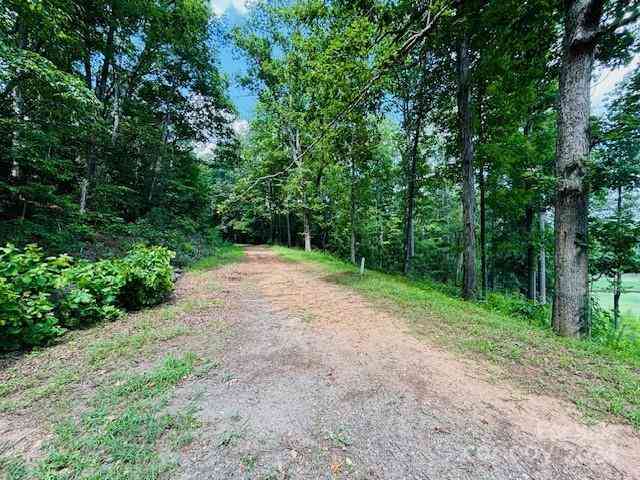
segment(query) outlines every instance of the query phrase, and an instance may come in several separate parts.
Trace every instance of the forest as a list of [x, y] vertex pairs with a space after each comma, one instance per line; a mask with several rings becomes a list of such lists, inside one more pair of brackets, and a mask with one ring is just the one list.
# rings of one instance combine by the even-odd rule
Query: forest
[[640, 0], [0, 0], [0, 477], [10, 480], [318, 479], [635, 479], [640, 465]]
[[[69, 255], [83, 262], [122, 258], [135, 244], [159, 245], [175, 252], [171, 264], [184, 268], [218, 248], [223, 242], [267, 243], [326, 250], [359, 265], [429, 281], [463, 299], [530, 311], [562, 336], [579, 337], [638, 332], [636, 318], [625, 319], [619, 301], [625, 294], [622, 277], [640, 271], [640, 220], [638, 198], [640, 179], [640, 69], [634, 67], [596, 112], [591, 107], [591, 81], [597, 71], [636, 64], [638, 2], [616, 1], [487, 0], [251, 2], [246, 22], [228, 29], [205, 1], [71, 0], [4, 0], [0, 8], [0, 177], [0, 242], [7, 245], [2, 256], [5, 304], [30, 290], [10, 284], [26, 271], [27, 244], [34, 257]], [[258, 99], [247, 133], [232, 129], [238, 114], [227, 90], [236, 81]], [[222, 73], [216, 52], [224, 43], [248, 64], [241, 78], [231, 79]], [[591, 286], [602, 281], [613, 298], [613, 309], [601, 308]]]
[[[258, 4], [247, 24], [230, 33], [251, 66], [242, 81], [258, 95], [258, 105], [249, 135], [232, 148], [217, 152], [216, 161], [223, 173], [216, 186], [218, 222], [229, 239], [326, 249], [359, 265], [363, 256], [370, 267], [445, 284], [452, 293], [497, 304], [511, 303], [514, 311], [528, 309], [545, 318], [559, 335], [588, 336], [619, 330], [621, 323], [622, 277], [639, 270], [640, 214], [638, 199], [640, 168], [638, 135], [640, 72], [636, 67], [606, 99], [606, 105], [595, 113], [591, 108], [591, 80], [597, 70], [632, 63], [638, 47], [636, 2], [470, 1], [471, 2], [332, 2], [306, 1], [277, 6]], [[613, 302], [612, 310], [600, 308], [591, 286], [606, 279]], [[634, 330], [634, 317], [625, 328]]]

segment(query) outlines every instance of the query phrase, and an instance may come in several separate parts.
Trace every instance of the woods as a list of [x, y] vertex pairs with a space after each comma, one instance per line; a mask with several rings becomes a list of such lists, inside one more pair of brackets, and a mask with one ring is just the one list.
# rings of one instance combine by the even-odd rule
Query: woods
[[0, 0], [0, 477], [15, 480], [156, 480], [169, 478], [280, 479], [446, 478], [635, 479], [640, 456], [640, 0]]
[[[589, 281], [606, 274], [615, 283], [616, 274], [603, 272], [599, 252], [612, 248], [598, 240], [602, 216], [588, 204], [591, 197], [604, 205], [616, 190], [606, 184], [600, 165], [621, 138], [608, 142], [616, 128], [607, 121], [617, 103], [628, 97], [631, 76], [596, 117], [591, 107], [591, 81], [596, 69], [628, 64], [636, 53], [638, 5], [627, 2], [604, 1], [547, 2], [433, 2], [389, 4], [373, 2], [297, 2], [290, 6], [270, 2], [256, 5], [246, 26], [236, 29], [232, 37], [250, 65], [245, 82], [258, 95], [257, 115], [239, 149], [235, 183], [220, 185], [231, 193], [218, 209], [220, 221], [227, 235], [253, 242], [297, 243], [307, 250], [313, 247], [328, 249], [356, 263], [362, 256], [379, 268], [459, 286], [463, 299], [484, 299], [490, 291], [521, 295], [542, 306], [553, 298], [550, 325], [562, 336], [590, 336], [595, 322], [618, 324], [590, 302]], [[627, 237], [630, 257], [638, 258], [637, 205], [630, 197], [627, 211], [636, 213], [618, 222], [617, 238]], [[625, 164], [638, 165], [636, 142]], [[626, 185], [635, 192], [637, 172], [628, 177]], [[616, 271], [634, 272], [633, 261]]]
[[[226, 92], [227, 86], [215, 63], [215, 54], [210, 48], [217, 24], [204, 2], [73, 1], [57, 0], [32, 2], [16, 0], [1, 3], [0, 12], [0, 96], [1, 134], [0, 241], [21, 244], [37, 242], [51, 253], [70, 253], [97, 258], [118, 249], [124, 236], [136, 241], [143, 237], [178, 236], [192, 242], [203, 228], [211, 229], [210, 169], [193, 154], [194, 143], [227, 132], [233, 109]], [[165, 237], [164, 243], [177, 243]], [[195, 242], [195, 249], [205, 244]]]
[[[21, 247], [36, 242], [49, 254], [65, 253], [91, 260], [122, 255], [137, 242], [163, 245], [177, 252], [173, 263], [183, 267], [204, 256], [218, 240], [216, 226], [228, 241], [283, 244], [328, 250], [358, 265], [363, 257], [369, 267], [439, 282], [466, 300], [483, 302], [492, 294], [506, 295], [515, 304], [547, 309], [550, 325], [560, 336], [579, 337], [620, 328], [621, 275], [638, 271], [638, 97], [640, 90], [637, 67], [597, 112], [592, 109], [592, 77], [599, 70], [637, 64], [637, 2], [593, 0], [524, 2], [479, 0], [464, 2], [433, 0], [424, 2], [338, 1], [255, 2], [240, 25], [227, 30], [205, 1], [51, 0], [34, 2], [10, 0], [0, 6], [0, 89], [1, 139], [0, 241]], [[255, 115], [246, 134], [231, 129], [238, 117], [216, 55], [224, 44], [247, 63], [239, 85], [256, 96]], [[615, 306], [610, 314], [591, 302], [590, 281], [610, 278]]]

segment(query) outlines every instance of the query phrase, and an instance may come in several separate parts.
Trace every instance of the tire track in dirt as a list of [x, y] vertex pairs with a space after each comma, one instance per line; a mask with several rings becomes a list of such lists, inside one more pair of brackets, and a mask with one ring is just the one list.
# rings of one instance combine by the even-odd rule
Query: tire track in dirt
[[640, 472], [640, 438], [630, 427], [605, 424], [586, 426], [575, 419], [575, 407], [556, 398], [526, 394], [513, 385], [492, 383], [487, 364], [467, 361], [408, 335], [406, 322], [370, 304], [357, 293], [323, 280], [324, 273], [308, 265], [284, 262], [267, 248], [249, 247], [246, 260], [211, 273], [227, 294], [225, 320], [232, 330], [221, 353], [225, 372], [193, 382], [181, 390], [182, 402], [198, 396], [204, 428], [197, 441], [183, 453], [184, 478], [236, 478], [533, 479], [637, 479]]

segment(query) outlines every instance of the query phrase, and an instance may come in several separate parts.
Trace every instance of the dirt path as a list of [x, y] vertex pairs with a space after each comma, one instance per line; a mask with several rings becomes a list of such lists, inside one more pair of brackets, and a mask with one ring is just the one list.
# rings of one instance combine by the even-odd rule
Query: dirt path
[[512, 386], [494, 383], [487, 365], [463, 361], [449, 353], [419, 341], [407, 333], [406, 322], [374, 307], [356, 293], [323, 280], [322, 272], [306, 265], [283, 262], [268, 249], [249, 247], [245, 261], [210, 273], [225, 293], [225, 320], [231, 328], [221, 354], [224, 373], [191, 382], [178, 391], [177, 405], [198, 398], [203, 426], [194, 443], [184, 451], [181, 466], [184, 479], [239, 479], [243, 478], [302, 479], [346, 478], [371, 479], [640, 479], [640, 438], [627, 427], [609, 425], [586, 426], [575, 419], [575, 407], [551, 398], [527, 395]]

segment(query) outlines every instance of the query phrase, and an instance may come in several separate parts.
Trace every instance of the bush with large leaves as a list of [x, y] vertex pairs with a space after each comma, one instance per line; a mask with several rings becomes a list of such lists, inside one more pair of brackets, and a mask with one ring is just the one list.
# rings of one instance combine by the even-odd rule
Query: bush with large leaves
[[76, 264], [68, 255], [45, 257], [42, 250], [35, 245], [29, 245], [23, 251], [10, 244], [0, 250], [0, 350], [45, 345], [63, 333], [68, 328], [77, 328], [103, 320], [113, 320], [122, 315], [122, 308], [137, 309], [158, 304], [167, 298], [173, 288], [173, 271], [170, 263], [175, 253], [163, 247], [148, 247], [138, 244], [125, 258], [92, 262], [82, 261]]
[[134, 310], [159, 304], [169, 296], [173, 289], [173, 270], [170, 263], [175, 254], [167, 248], [158, 246], [148, 247], [138, 244], [120, 263], [125, 280], [119, 296], [121, 303], [129, 309]]

